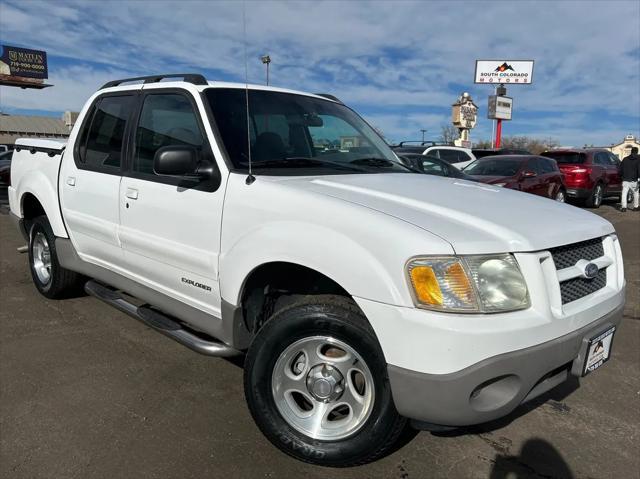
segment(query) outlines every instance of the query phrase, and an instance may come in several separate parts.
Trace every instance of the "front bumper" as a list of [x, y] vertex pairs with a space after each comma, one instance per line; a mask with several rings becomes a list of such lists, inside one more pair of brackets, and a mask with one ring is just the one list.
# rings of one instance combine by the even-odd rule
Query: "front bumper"
[[456, 372], [447, 374], [432, 374], [422, 373], [391, 365], [387, 367], [395, 405], [400, 414], [411, 419], [432, 424], [451, 426], [461, 426], [482, 423], [507, 415], [519, 405], [536, 397], [565, 381], [570, 375], [581, 376], [589, 339], [621, 322], [624, 304], [620, 304], [617, 308], [582, 328], [558, 338], [530, 347], [502, 354], [489, 358]]

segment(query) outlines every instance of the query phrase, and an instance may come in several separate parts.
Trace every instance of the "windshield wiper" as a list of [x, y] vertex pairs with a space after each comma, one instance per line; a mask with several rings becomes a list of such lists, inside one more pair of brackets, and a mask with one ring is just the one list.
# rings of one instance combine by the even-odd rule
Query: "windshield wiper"
[[384, 158], [376, 157], [365, 157], [350, 161], [350, 164], [362, 165], [364, 166], [378, 168], [387, 168], [397, 166], [399, 166], [407, 170], [413, 171], [412, 169], [401, 163], [392, 161]]
[[351, 166], [347, 164], [314, 158], [302, 157], [289, 157], [285, 158], [251, 162], [254, 167], [265, 167], [269, 168], [274, 167], [285, 167], [297, 168], [330, 166], [331, 167], [353, 171], [364, 172], [364, 170], [355, 166]]

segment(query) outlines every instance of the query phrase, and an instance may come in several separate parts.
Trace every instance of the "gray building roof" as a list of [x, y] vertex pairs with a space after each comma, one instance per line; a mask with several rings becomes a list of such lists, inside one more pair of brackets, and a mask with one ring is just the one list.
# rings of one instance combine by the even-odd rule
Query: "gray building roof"
[[52, 117], [36, 116], [14, 115], [0, 115], [0, 133], [9, 133], [45, 135], [69, 135], [69, 128], [62, 119]]
[[39, 116], [15, 115], [10, 115], [0, 114], [0, 144], [13, 144], [17, 138], [26, 137], [50, 137], [65, 138], [69, 136], [71, 125], [75, 118], [68, 117], [69, 124], [62, 118]]

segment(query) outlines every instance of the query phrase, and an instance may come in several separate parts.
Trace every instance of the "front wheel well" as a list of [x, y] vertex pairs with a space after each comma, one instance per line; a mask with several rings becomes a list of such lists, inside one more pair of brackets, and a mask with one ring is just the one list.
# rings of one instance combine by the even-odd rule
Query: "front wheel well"
[[241, 304], [245, 326], [251, 333], [255, 334], [274, 311], [297, 301], [301, 296], [318, 295], [328, 295], [341, 296], [351, 299], [349, 293], [336, 282], [327, 276], [313, 269], [293, 263], [283, 262], [273, 262], [264, 264], [254, 269], [246, 279], [241, 295]]

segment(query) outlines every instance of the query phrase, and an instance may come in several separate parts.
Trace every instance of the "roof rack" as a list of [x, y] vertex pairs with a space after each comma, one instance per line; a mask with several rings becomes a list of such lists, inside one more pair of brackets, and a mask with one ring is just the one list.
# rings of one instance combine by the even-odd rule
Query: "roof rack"
[[324, 93], [316, 93], [317, 96], [320, 96], [337, 102], [341, 104], [343, 104], [341, 100], [340, 100], [335, 96], [330, 94]]
[[100, 89], [118, 86], [122, 84], [137, 81], [141, 81], [145, 84], [150, 83], [156, 83], [167, 78], [183, 78], [184, 81], [190, 83], [197, 85], [207, 85], [208, 83], [206, 79], [203, 75], [195, 73], [182, 73], [180, 74], [166, 74], [135, 77], [110, 81], [103, 85]]
[[421, 146], [453, 146], [445, 142], [439, 142], [428, 140], [423, 141], [415, 140], [411, 140], [407, 141], [401, 141], [397, 146], [402, 148], [405, 144], [410, 143], [417, 143]]

